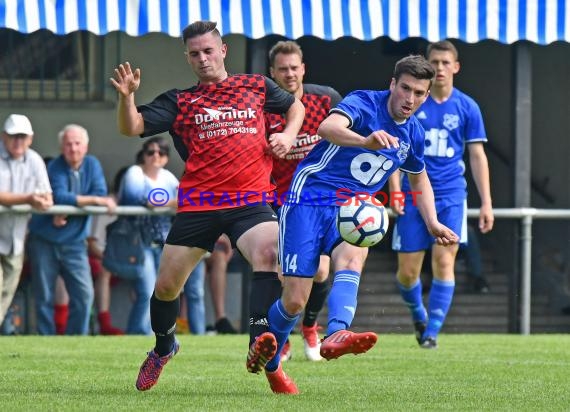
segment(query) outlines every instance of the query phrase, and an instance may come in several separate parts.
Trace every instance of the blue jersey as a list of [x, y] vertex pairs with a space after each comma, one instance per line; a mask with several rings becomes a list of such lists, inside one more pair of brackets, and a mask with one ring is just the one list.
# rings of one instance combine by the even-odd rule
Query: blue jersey
[[[471, 98], [454, 87], [449, 98], [445, 102], [437, 103], [430, 95], [417, 112], [415, 116], [420, 122], [425, 130], [425, 149], [424, 153], [427, 172], [436, 197], [449, 196], [457, 197], [458, 201], [466, 197], [466, 181], [464, 177], [465, 167], [463, 159], [466, 143], [487, 141], [481, 112], [476, 102]], [[409, 184], [408, 179], [404, 177], [402, 191], [409, 191]]]
[[375, 193], [382, 188], [391, 174], [398, 168], [411, 173], [420, 173], [426, 168], [423, 160], [424, 142], [424, 131], [416, 118], [412, 117], [402, 124], [397, 124], [389, 114], [387, 105], [390, 92], [357, 90], [346, 96], [330, 113], [338, 113], [347, 117], [350, 121], [349, 128], [364, 137], [375, 131], [383, 130], [399, 139], [399, 148], [384, 149], [375, 151], [356, 147], [346, 147], [333, 144], [325, 140], [320, 141], [299, 165], [293, 178], [288, 199], [290, 203], [313, 205], [329, 205], [345, 203], [348, 197], [358, 192]]

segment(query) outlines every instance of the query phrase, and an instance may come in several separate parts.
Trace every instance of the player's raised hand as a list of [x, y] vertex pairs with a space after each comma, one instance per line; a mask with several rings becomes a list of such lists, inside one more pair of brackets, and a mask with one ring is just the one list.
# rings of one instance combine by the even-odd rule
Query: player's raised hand
[[275, 133], [270, 135], [268, 140], [270, 150], [273, 155], [278, 158], [284, 158], [285, 156], [290, 150], [297, 136], [292, 137], [284, 133]]
[[378, 150], [388, 148], [399, 148], [399, 139], [391, 135], [383, 130], [379, 130], [375, 131], [366, 137], [366, 141], [364, 147], [373, 150]]
[[436, 243], [443, 246], [449, 246], [455, 244], [459, 242], [459, 237], [450, 229], [446, 226], [438, 222], [434, 225], [428, 228], [431, 235], [435, 237]]
[[139, 88], [140, 84], [141, 72], [139, 68], [133, 71], [131, 67], [129, 62], [119, 65], [114, 71], [114, 77], [109, 79], [112, 84], [118, 92], [120, 94], [126, 97], [127, 96], [135, 92]]

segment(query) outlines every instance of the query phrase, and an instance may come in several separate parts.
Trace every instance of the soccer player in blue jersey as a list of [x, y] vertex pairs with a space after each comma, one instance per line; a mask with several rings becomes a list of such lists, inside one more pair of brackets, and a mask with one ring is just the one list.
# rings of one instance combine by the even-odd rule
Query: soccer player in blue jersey
[[[424, 156], [426, 167], [434, 192], [438, 219], [460, 235], [460, 244], [467, 241], [465, 165], [463, 161], [464, 150], [467, 145], [472, 174], [481, 200], [479, 219], [479, 229], [484, 234], [492, 229], [494, 220], [490, 190], [488, 161], [482, 144], [487, 141], [480, 109], [473, 99], [453, 87], [453, 77], [460, 69], [457, 50], [450, 41], [441, 41], [430, 45], [427, 50], [427, 59], [437, 73], [430, 94], [415, 116], [425, 129], [425, 145]], [[404, 204], [395, 205], [394, 210], [399, 214], [394, 231], [392, 248], [398, 252], [398, 284], [403, 300], [410, 309], [418, 342], [421, 348], [432, 349], [437, 347], [437, 337], [451, 305], [455, 283], [454, 270], [455, 260], [459, 245], [444, 247], [435, 242], [422, 220], [421, 211], [407, 197]], [[428, 310], [423, 306], [420, 273], [425, 252], [430, 247], [432, 252], [433, 280], [429, 296]], [[408, 192], [413, 182], [404, 176], [401, 182], [395, 173], [390, 179], [390, 190]]]
[[[303, 83], [305, 72], [305, 65], [303, 61], [303, 52], [300, 46], [294, 41], [279, 41], [269, 51], [270, 72], [273, 79], [282, 88], [292, 94], [302, 102], [305, 107], [305, 115], [303, 123], [293, 147], [284, 158], [273, 158], [272, 178], [276, 181], [276, 199], [275, 206], [280, 207], [284, 202], [295, 171], [298, 165], [321, 139], [317, 132], [319, 125], [328, 115], [329, 111], [339, 103], [342, 99], [341, 95], [334, 89], [328, 86], [307, 83]], [[320, 349], [320, 340], [318, 330], [317, 318], [327, 299], [329, 290], [329, 280], [330, 258], [326, 255], [322, 255], [319, 267], [313, 279], [313, 286], [305, 310], [300, 330], [304, 343], [305, 356], [308, 360], [315, 361], [321, 360]], [[279, 132], [285, 127], [284, 115], [265, 112], [267, 134]], [[281, 361], [288, 360], [291, 356], [291, 346], [289, 342], [284, 345], [281, 355]], [[266, 293], [267, 298], [272, 298], [270, 304], [281, 295], [281, 283], [277, 295]], [[259, 296], [252, 296], [254, 301], [259, 301]], [[257, 302], [250, 302], [250, 308], [255, 306]]]
[[318, 132], [324, 139], [316, 145], [296, 170], [290, 189], [290, 197], [280, 210], [279, 255], [284, 277], [283, 295], [269, 309], [269, 331], [259, 336], [249, 355], [264, 371], [274, 393], [298, 394], [298, 388], [288, 376], [285, 381], [280, 359], [280, 350], [297, 321], [306, 304], [322, 252], [330, 255], [334, 270], [334, 278], [329, 297], [329, 317], [326, 337], [321, 345], [320, 353], [327, 361], [350, 353], [357, 354], [366, 352], [375, 345], [377, 338], [374, 332], [356, 333], [348, 331], [354, 317], [357, 303], [357, 292], [365, 254], [362, 249], [342, 241], [335, 223], [340, 203], [345, 202], [337, 194], [338, 189], [343, 189], [343, 193], [365, 192], [371, 195], [380, 190], [394, 171], [400, 168], [409, 173], [412, 188], [422, 194], [416, 198], [430, 232], [441, 245], [454, 244], [459, 239], [450, 229], [438, 222], [434, 205], [433, 194], [423, 160], [424, 132], [417, 119], [412, 116], [428, 95], [434, 73], [430, 64], [422, 56], [410, 56], [400, 60], [396, 65], [389, 91], [355, 91], [343, 99], [319, 127]]

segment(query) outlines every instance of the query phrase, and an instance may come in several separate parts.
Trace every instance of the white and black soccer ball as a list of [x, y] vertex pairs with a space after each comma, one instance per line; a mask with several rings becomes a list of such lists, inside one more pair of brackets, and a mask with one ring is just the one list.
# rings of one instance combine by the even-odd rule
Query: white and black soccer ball
[[370, 247], [375, 245], [381, 241], [387, 232], [389, 225], [389, 218], [387, 210], [384, 206], [374, 204], [368, 201], [364, 201], [352, 198], [348, 204], [339, 207], [337, 218], [337, 227], [343, 239], [347, 242], [353, 245], [363, 247]]

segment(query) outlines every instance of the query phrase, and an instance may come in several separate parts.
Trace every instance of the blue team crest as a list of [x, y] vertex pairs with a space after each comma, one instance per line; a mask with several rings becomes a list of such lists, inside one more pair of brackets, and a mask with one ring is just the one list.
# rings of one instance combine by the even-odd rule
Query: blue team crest
[[410, 143], [404, 142], [400, 142], [399, 150], [397, 151], [397, 155], [398, 159], [402, 162], [404, 162], [408, 156], [408, 152], [410, 148]]
[[453, 130], [459, 127], [459, 116], [455, 114], [444, 114], [443, 119], [444, 119], [443, 124], [448, 130]]

